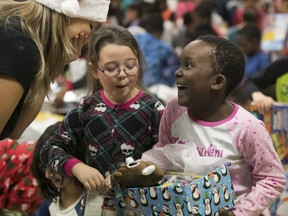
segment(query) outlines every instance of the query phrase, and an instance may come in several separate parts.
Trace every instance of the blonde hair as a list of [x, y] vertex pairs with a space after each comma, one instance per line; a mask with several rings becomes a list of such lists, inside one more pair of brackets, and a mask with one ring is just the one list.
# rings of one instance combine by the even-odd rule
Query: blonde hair
[[50, 90], [50, 84], [55, 80], [56, 76], [64, 70], [64, 66], [75, 52], [74, 48], [69, 40], [66, 28], [70, 19], [66, 16], [56, 12], [38, 3], [34, 0], [17, 1], [11, 0], [0, 0], [0, 19], [8, 24], [10, 19], [13, 17], [19, 17], [22, 28], [31, 38], [36, 44], [39, 50], [40, 56], [39, 68], [26, 98], [25, 103], [31, 103], [37, 105], [42, 104], [44, 96], [47, 96]]

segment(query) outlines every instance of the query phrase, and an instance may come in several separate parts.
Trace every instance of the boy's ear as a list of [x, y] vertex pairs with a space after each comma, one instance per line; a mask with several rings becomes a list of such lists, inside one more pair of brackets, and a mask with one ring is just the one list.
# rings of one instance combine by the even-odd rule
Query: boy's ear
[[214, 81], [211, 86], [212, 89], [217, 90], [221, 89], [226, 83], [226, 77], [224, 75], [220, 74], [218, 75], [217, 75]]
[[88, 64], [88, 67], [90, 71], [93, 75], [94, 78], [97, 79], [98, 79], [97, 67], [96, 69], [95, 67], [90, 61]]

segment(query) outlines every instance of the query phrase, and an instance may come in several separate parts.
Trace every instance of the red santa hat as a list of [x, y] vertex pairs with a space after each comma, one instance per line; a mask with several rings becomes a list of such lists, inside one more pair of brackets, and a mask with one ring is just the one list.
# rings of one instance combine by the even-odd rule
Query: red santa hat
[[110, 0], [36, 0], [36, 1], [45, 6], [60, 13], [64, 14], [69, 17], [74, 18], [80, 18], [98, 22], [105, 22], [106, 20], [109, 8]]

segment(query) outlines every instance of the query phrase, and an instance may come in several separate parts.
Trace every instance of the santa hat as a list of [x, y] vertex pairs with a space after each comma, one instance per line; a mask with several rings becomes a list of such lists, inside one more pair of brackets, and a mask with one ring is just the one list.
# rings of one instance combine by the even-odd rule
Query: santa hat
[[106, 21], [107, 16], [110, 2], [110, 0], [36, 0], [36, 1], [45, 6], [60, 13], [64, 14], [69, 17], [74, 18], [80, 18], [89, 20], [93, 21], [102, 22]]

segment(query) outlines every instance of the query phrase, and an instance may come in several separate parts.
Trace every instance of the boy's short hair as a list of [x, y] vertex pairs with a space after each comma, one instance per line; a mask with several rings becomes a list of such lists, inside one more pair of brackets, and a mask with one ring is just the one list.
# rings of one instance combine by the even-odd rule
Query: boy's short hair
[[225, 76], [227, 80], [227, 87], [226, 92], [227, 96], [239, 85], [242, 80], [244, 76], [245, 66], [245, 57], [243, 51], [235, 44], [229, 40], [219, 36], [211, 35], [202, 35], [197, 38], [198, 40], [202, 40], [210, 45], [212, 49], [211, 55], [212, 63], [213, 70], [217, 73], [221, 74]]
[[246, 38], [248, 40], [253, 41], [257, 40], [259, 43], [261, 40], [261, 38], [262, 36], [260, 28], [254, 23], [247, 23], [246, 25], [239, 30], [237, 31], [237, 35]]

